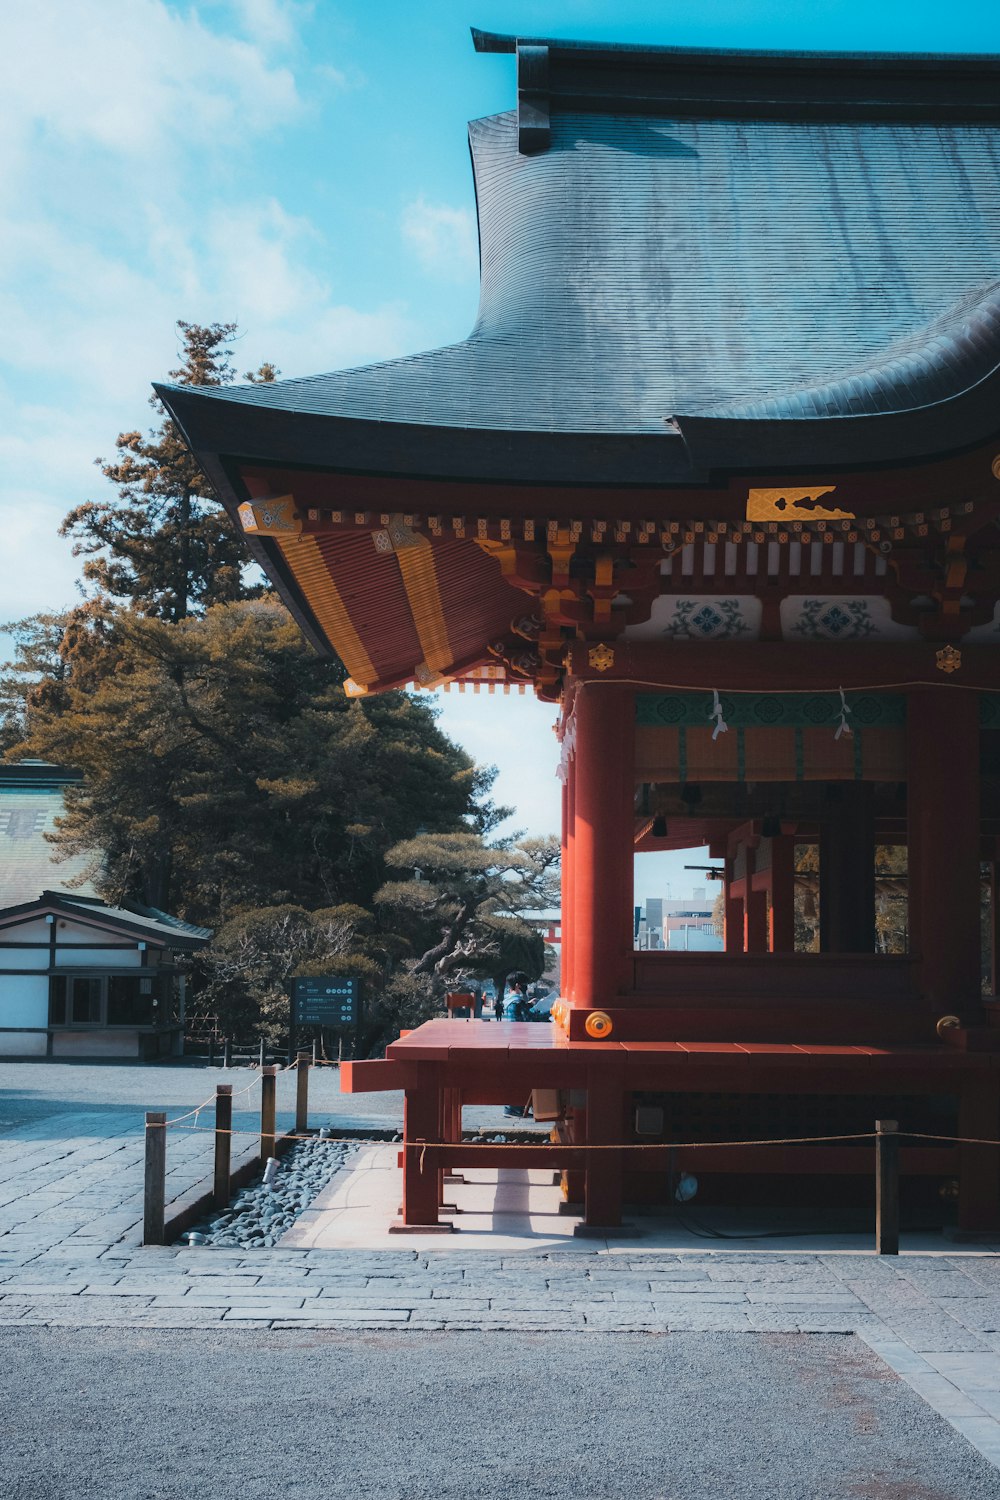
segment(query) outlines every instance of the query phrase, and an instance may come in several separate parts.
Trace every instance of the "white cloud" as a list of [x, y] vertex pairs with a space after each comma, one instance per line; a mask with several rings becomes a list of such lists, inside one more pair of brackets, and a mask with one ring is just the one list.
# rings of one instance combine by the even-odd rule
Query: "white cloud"
[[475, 277], [478, 270], [478, 247], [475, 218], [470, 209], [431, 203], [420, 197], [404, 207], [401, 224], [404, 239], [414, 251], [420, 264], [428, 271], [455, 281], [465, 281]]
[[232, 8], [243, 30], [254, 42], [264, 45], [290, 47], [295, 39], [298, 25], [311, 8], [288, 0], [232, 0]]
[[249, 41], [208, 30], [194, 10], [177, 11], [158, 0], [48, 0], [32, 5], [3, 7], [0, 16], [0, 92], [3, 98], [7, 156], [17, 162], [35, 146], [101, 149], [119, 158], [142, 163], [145, 171], [182, 141], [191, 143], [210, 135], [217, 141], [234, 141], [261, 130], [300, 108], [293, 74], [287, 68], [270, 66], [263, 52]]
[[[64, 604], [73, 598], [78, 566], [55, 532], [70, 506], [107, 491], [92, 462], [96, 454], [111, 455], [120, 429], [156, 425], [147, 403], [151, 382], [177, 364], [176, 321], [238, 321], [245, 336], [234, 355], [240, 373], [270, 358], [290, 377], [392, 356], [413, 345], [414, 332], [407, 308], [394, 302], [352, 308], [325, 275], [336, 257], [315, 225], [270, 195], [256, 195], [251, 155], [259, 134], [299, 124], [309, 116], [291, 68], [273, 64], [276, 48], [295, 58], [296, 26], [308, 8], [269, 0], [176, 6], [161, 0], [44, 0], [34, 5], [0, 7], [0, 327], [0, 509], [4, 517], [5, 584], [0, 619]], [[304, 78], [312, 76], [312, 60], [298, 56]]]

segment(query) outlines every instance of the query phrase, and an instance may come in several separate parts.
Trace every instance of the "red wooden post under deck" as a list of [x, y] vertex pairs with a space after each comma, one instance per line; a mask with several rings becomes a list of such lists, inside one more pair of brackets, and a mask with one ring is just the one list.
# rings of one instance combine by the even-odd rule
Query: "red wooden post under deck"
[[616, 684], [588, 684], [579, 691], [576, 701], [577, 722], [574, 834], [571, 877], [573, 884], [572, 932], [566, 935], [573, 948], [573, 995], [578, 1004], [590, 1008], [608, 1005], [630, 977], [633, 950], [632, 875], [633, 845], [634, 711], [632, 690]]
[[438, 1222], [439, 1192], [439, 1171], [425, 1164], [424, 1172], [420, 1171], [421, 1142], [433, 1142], [439, 1140], [440, 1090], [422, 1079], [417, 1088], [404, 1090], [403, 1199], [403, 1226], [436, 1226]]
[[928, 1007], [940, 1014], [953, 1011], [966, 1021], [975, 1021], [980, 1008], [980, 742], [978, 693], [970, 691], [957, 692], [944, 686], [912, 690], [908, 695], [907, 722], [908, 791], [907, 795], [910, 947], [919, 961], [919, 985]]
[[[589, 1065], [587, 1075], [586, 1144], [598, 1146], [620, 1144], [624, 1137], [624, 1062], [619, 1054], [603, 1053]], [[588, 1158], [585, 1170], [584, 1195], [585, 1210], [584, 1221], [587, 1226], [617, 1227], [621, 1222], [623, 1194], [623, 1160], [621, 1151], [604, 1149], [596, 1152]]]

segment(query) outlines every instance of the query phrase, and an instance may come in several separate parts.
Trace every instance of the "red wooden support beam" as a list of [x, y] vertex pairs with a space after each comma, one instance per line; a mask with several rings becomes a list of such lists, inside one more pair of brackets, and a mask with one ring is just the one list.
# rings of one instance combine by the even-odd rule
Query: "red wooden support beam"
[[634, 714], [632, 692], [626, 688], [610, 686], [598, 691], [588, 687], [576, 695], [576, 743], [575, 834], [572, 852], [573, 930], [566, 938], [573, 947], [572, 969], [575, 1001], [586, 1007], [603, 1007], [629, 981], [633, 948], [632, 875], [633, 844]]
[[[997, 1231], [1000, 1227], [1000, 1148], [991, 1146], [961, 1145], [960, 1152], [958, 1223], [960, 1229], [978, 1231]], [[965, 1086], [960, 1096], [958, 1135], [968, 1140], [1000, 1140], [1000, 1093], [993, 1073]]]
[[396, 1060], [363, 1060], [359, 1061], [343, 1061], [340, 1066], [339, 1077], [341, 1092], [345, 1094], [405, 1089], [414, 1085], [415, 1075], [411, 1065]]
[[440, 1091], [435, 1081], [427, 1077], [420, 1077], [416, 1088], [406, 1089], [404, 1097], [403, 1195], [401, 1222], [389, 1227], [391, 1232], [450, 1230], [450, 1225], [440, 1226], [438, 1217], [441, 1168], [433, 1155], [423, 1150], [424, 1145], [438, 1143], [441, 1114]]
[[[757, 642], [749, 653], [739, 641], [700, 642], [697, 652], [664, 651], [660, 642], [616, 642], [613, 681], [609, 683], [595, 667], [590, 667], [586, 644], [574, 642], [569, 649], [568, 675], [582, 682], [605, 682], [602, 692], [611, 692], [622, 680], [632, 681], [643, 690], [705, 690], [706, 685], [730, 692], [766, 692], [859, 690], [868, 689], [893, 690], [891, 685], [922, 682], [948, 690], [936, 665], [937, 642], [867, 644], [846, 652], [840, 642]], [[1000, 652], [990, 645], [962, 645], [960, 670], [953, 687], [1000, 690]], [[951, 700], [964, 697], [964, 691], [951, 691]]]
[[[625, 1128], [625, 1083], [624, 1054], [605, 1053], [588, 1068], [587, 1090], [586, 1141], [588, 1146], [609, 1147], [623, 1143]], [[588, 1227], [617, 1226], [621, 1224], [623, 1182], [623, 1159], [620, 1150], [605, 1149], [589, 1154], [586, 1161], [584, 1191], [585, 1223]]]
[[969, 1025], [977, 1021], [980, 1013], [980, 739], [978, 694], [939, 687], [910, 691], [907, 712], [909, 917], [910, 947], [919, 960], [919, 985], [927, 1008], [939, 1015], [953, 1012]]

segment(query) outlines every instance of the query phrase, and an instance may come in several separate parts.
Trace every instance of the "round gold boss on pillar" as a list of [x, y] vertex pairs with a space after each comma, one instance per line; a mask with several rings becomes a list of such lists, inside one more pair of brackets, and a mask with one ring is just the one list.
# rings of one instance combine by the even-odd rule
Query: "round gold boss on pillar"
[[588, 1015], [585, 1024], [585, 1030], [587, 1035], [595, 1039], [604, 1039], [610, 1036], [613, 1030], [613, 1023], [610, 1017], [603, 1011], [594, 1011]]

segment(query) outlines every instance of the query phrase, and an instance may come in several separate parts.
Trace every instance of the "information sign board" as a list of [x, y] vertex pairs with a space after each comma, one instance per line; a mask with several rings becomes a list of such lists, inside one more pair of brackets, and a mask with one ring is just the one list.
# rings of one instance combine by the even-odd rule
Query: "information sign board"
[[345, 978], [341, 976], [322, 976], [293, 979], [293, 1000], [296, 1025], [357, 1026], [359, 981], [355, 978]]

